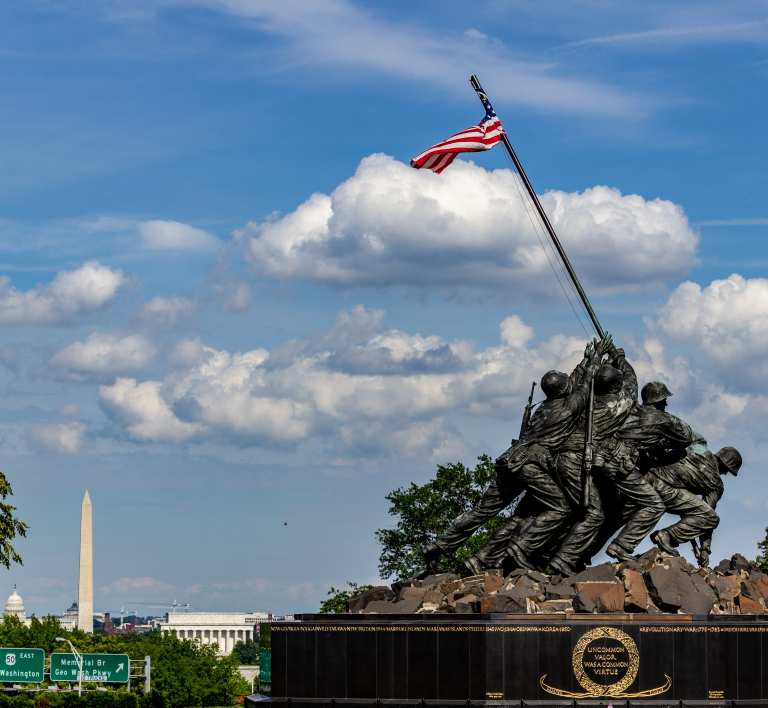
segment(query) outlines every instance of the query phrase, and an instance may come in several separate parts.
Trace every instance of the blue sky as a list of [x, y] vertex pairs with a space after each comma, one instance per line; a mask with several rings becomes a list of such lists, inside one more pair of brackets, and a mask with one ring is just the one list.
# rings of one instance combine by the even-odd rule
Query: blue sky
[[661, 377], [675, 392], [673, 409], [706, 435], [712, 447], [735, 443], [747, 460], [739, 479], [729, 479], [714, 554], [752, 553], [766, 523], [766, 484], [758, 462], [766, 452], [768, 301], [765, 187], [768, 2], [622, 3], [598, 0], [570, 3], [479, 0], [468, 20], [465, 5], [441, 2], [381, 3], [232, 0], [29, 0], [0, 7], [0, 354], [2, 463], [31, 534], [20, 545], [26, 564], [5, 574], [35, 612], [62, 611], [76, 595], [78, 508], [86, 486], [94, 501], [97, 608], [140, 609], [177, 600], [199, 609], [313, 610], [330, 584], [376, 579], [375, 529], [387, 524], [385, 493], [398, 485], [428, 479], [437, 463], [501, 452], [517, 428], [525, 391], [547, 369], [572, 365], [586, 336], [562, 296], [534, 234], [502, 150], [459, 161], [440, 177], [409, 169], [408, 158], [482, 115], [466, 77], [478, 72], [584, 280], [604, 325], [628, 351], [643, 381]]

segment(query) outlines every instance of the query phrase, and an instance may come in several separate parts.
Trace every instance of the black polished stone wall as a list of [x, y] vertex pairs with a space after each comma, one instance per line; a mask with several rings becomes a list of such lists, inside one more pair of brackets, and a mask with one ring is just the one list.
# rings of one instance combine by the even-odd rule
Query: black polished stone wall
[[[302, 615], [297, 622], [272, 624], [272, 693], [275, 703], [290, 699], [292, 703], [353, 705], [379, 701], [381, 705], [426, 705], [443, 706], [524, 701], [548, 701], [544, 705], [612, 705], [617, 708], [639, 701], [669, 706], [681, 701], [742, 702], [745, 707], [768, 697], [768, 622], [758, 617], [698, 618], [679, 615], [644, 616], [618, 615], [545, 616], [477, 615], [382, 616], [370, 615]], [[630, 674], [635, 677], [621, 690], [600, 695], [600, 690], [584, 688], [586, 678], [600, 685], [613, 685]], [[581, 655], [582, 681], [575, 673], [575, 655]]]

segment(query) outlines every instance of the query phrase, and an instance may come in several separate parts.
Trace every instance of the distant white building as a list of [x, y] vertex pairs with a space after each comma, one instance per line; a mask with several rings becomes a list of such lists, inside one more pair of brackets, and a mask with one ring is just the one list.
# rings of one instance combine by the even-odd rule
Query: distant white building
[[58, 617], [61, 628], [68, 631], [72, 631], [76, 629], [78, 625], [79, 612], [78, 603], [74, 601], [71, 606], [66, 610], [64, 614]]
[[27, 619], [23, 600], [18, 593], [14, 584], [14, 588], [7, 600], [4, 609], [4, 617], [15, 616], [22, 624], [29, 625], [31, 621]]
[[192, 640], [205, 644], [217, 644], [219, 654], [224, 655], [230, 654], [235, 644], [239, 641], [253, 640], [256, 627], [260, 622], [270, 620], [271, 614], [262, 612], [239, 613], [235, 612], [174, 612], [166, 615], [165, 620], [158, 623], [162, 633], [172, 633], [181, 639]]

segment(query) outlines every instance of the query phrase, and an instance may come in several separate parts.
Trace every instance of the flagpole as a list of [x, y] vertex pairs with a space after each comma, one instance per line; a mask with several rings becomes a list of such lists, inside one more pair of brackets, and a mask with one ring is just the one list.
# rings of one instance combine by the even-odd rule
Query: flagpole
[[[506, 130], [502, 134], [502, 141], [524, 184], [529, 195], [555, 247], [599, 337], [603, 338], [605, 334], [596, 314], [565, 250], [540, 202], [538, 197], [524, 169], [522, 164], [508, 138]], [[483, 89], [477, 76], [473, 74], [470, 78], [470, 83], [482, 102], [487, 99], [487, 95]]]

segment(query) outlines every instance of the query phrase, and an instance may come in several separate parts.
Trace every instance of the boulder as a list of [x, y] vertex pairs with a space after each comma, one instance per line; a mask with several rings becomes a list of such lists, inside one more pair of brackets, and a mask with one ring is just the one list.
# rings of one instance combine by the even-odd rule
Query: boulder
[[723, 559], [715, 566], [714, 571], [723, 575], [728, 575], [732, 574], [733, 570], [729, 559]]
[[720, 575], [713, 575], [710, 582], [713, 587], [717, 595], [718, 600], [723, 603], [732, 603], [741, 592], [741, 580], [739, 576], [730, 575], [726, 576]]
[[574, 612], [573, 599], [555, 599], [553, 600], [547, 600], [536, 605], [536, 611], [543, 614], [560, 613], [570, 613]]
[[572, 599], [576, 592], [573, 586], [570, 583], [564, 582], [556, 584], [545, 584], [543, 588], [544, 593], [547, 600]]
[[484, 576], [483, 588], [485, 592], [488, 593], [494, 592], [500, 589], [504, 583], [504, 579], [502, 575], [498, 573], [493, 574], [489, 573]]
[[577, 574], [564, 579], [563, 582], [573, 585], [580, 582], [593, 581], [600, 581], [607, 582], [616, 580], [616, 566], [611, 563], [605, 563], [600, 565], [592, 566]]
[[473, 593], [479, 595], [485, 594], [485, 576], [471, 576], [462, 580], [458, 591], [465, 593]]
[[389, 587], [385, 586], [376, 586], [359, 594], [350, 600], [348, 610], [351, 613], [359, 613], [366, 609], [369, 603], [373, 601], [390, 601], [394, 599], [395, 595]]
[[734, 570], [738, 572], [745, 571], [749, 572], [752, 566], [752, 564], [747, 558], [742, 555], [737, 553], [731, 557], [731, 566]]
[[752, 570], [746, 579], [741, 580], [741, 592], [753, 599], [757, 600], [762, 599], [768, 602], [768, 576], [756, 570]]
[[480, 603], [477, 596], [470, 593], [456, 600], [455, 607], [455, 612], [458, 614], [471, 614], [480, 612]]
[[700, 615], [709, 614], [712, 610], [717, 597], [714, 590], [709, 586], [704, 578], [696, 574], [692, 575], [687, 571], [692, 567], [682, 559], [672, 558], [665, 561], [663, 565], [657, 565], [645, 573], [646, 585], [652, 599], [659, 609], [666, 612], [680, 612], [688, 614]]
[[620, 573], [624, 586], [624, 609], [628, 612], [647, 612], [650, 604], [650, 598], [642, 575], [638, 570], [625, 567]]
[[480, 604], [481, 612], [486, 613], [500, 612], [503, 613], [527, 613], [527, 598], [514, 594], [514, 590], [509, 592], [504, 591], [485, 596], [481, 599]]
[[445, 583], [448, 583], [454, 581], [459, 580], [459, 576], [454, 573], [450, 573], [446, 572], [437, 574], [429, 575], [425, 577], [420, 581], [421, 585], [428, 587], [429, 586], [441, 586]]
[[550, 576], [540, 572], [531, 570], [527, 570], [525, 574], [527, 578], [531, 580], [540, 584], [544, 584], [550, 581]]
[[396, 614], [405, 612], [409, 612], [409, 610], [404, 610], [401, 602], [393, 602], [382, 600], [373, 600], [365, 608], [364, 612], [367, 614]]
[[654, 547], [642, 554], [636, 561], [640, 571], [644, 573], [649, 571], [657, 565], [663, 564], [665, 558], [670, 557], [658, 548], [654, 546]]
[[510, 591], [514, 589], [520, 596], [537, 600], [542, 601], [546, 599], [543, 592], [543, 588], [541, 584], [527, 575], [524, 575], [507, 581], [503, 587], [503, 591]]
[[409, 613], [415, 612], [421, 607], [424, 597], [428, 590], [422, 587], [409, 586], [403, 588], [396, 603], [401, 608], [400, 612]]
[[736, 603], [739, 608], [741, 614], [766, 614], [766, 609], [763, 602], [740, 594], [736, 599]]
[[578, 612], [598, 613], [607, 612], [624, 612], [624, 585], [614, 579], [613, 581], [587, 581], [575, 583], [576, 594], [573, 600], [573, 607]]
[[445, 603], [445, 596], [435, 585], [426, 591], [422, 599], [421, 607], [417, 612], [436, 612], [441, 605]]

